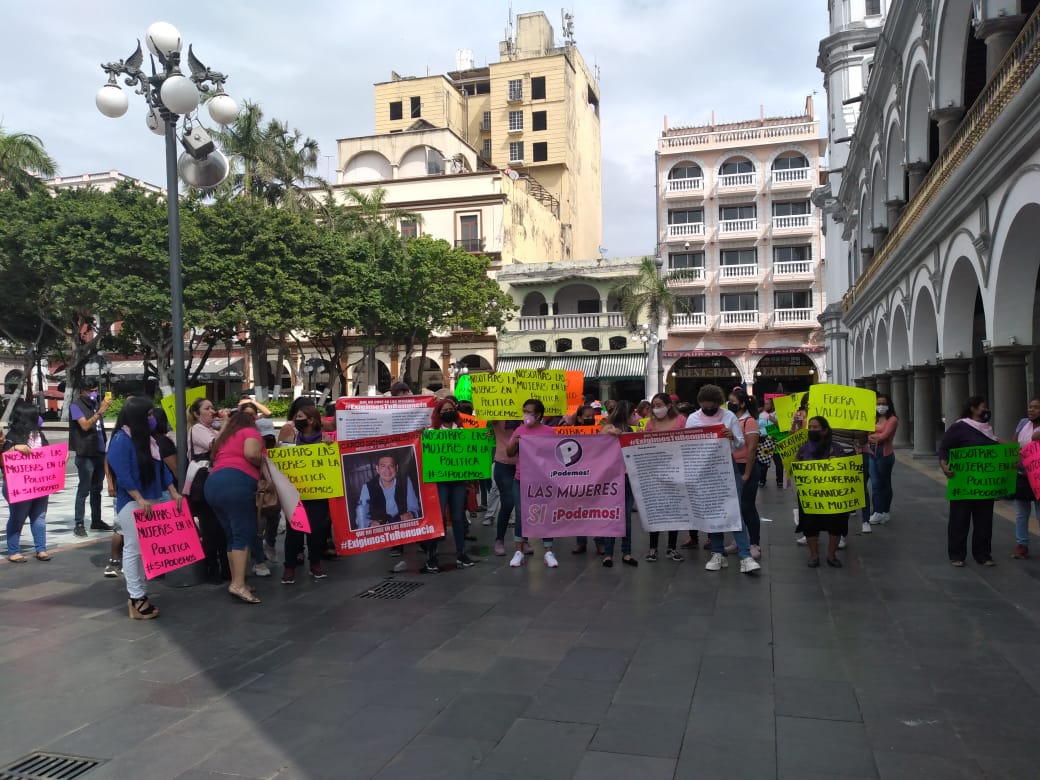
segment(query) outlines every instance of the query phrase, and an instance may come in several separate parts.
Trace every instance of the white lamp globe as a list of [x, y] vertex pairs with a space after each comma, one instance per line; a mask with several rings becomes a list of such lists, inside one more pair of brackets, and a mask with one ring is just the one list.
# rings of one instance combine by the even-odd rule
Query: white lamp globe
[[233, 123], [237, 118], [239, 114], [239, 107], [232, 97], [223, 93], [214, 96], [207, 104], [210, 115], [213, 120], [219, 124], [226, 125]]
[[178, 159], [178, 171], [180, 175], [189, 185], [201, 188], [209, 188], [217, 186], [225, 179], [229, 171], [229, 164], [225, 155], [216, 149], [203, 160], [196, 160], [186, 152], [182, 153]]
[[163, 104], [174, 114], [183, 115], [191, 113], [199, 104], [199, 92], [191, 80], [181, 75], [173, 75], [165, 80], [160, 90], [160, 96]]
[[165, 58], [174, 52], [179, 52], [182, 47], [181, 34], [177, 28], [171, 24], [159, 21], [149, 26], [145, 34], [146, 44], [152, 54]]
[[159, 113], [155, 108], [151, 108], [146, 115], [145, 121], [148, 128], [150, 130], [157, 135], [161, 136], [165, 134], [165, 122]]
[[117, 118], [122, 116], [126, 113], [128, 106], [128, 98], [121, 88], [113, 84], [106, 84], [97, 92], [95, 101], [98, 109], [103, 115], [112, 118]]

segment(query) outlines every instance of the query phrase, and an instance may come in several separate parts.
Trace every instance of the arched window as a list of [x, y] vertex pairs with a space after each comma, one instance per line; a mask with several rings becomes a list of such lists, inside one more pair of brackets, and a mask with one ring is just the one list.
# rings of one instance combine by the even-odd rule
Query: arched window
[[542, 353], [546, 352], [547, 344], [545, 340], [540, 339], [536, 339], [529, 342], [529, 347], [531, 352]]
[[572, 348], [572, 340], [568, 338], [561, 338], [556, 340], [555, 345], [555, 352], [569, 352]]
[[742, 157], [733, 157], [725, 161], [721, 166], [719, 171], [720, 175], [727, 176], [741, 174], [748, 174], [754, 172], [754, 167], [749, 159]]
[[672, 168], [669, 172], [668, 177], [670, 180], [683, 179], [694, 179], [703, 177], [702, 169], [696, 164], [689, 162], [681, 162]]

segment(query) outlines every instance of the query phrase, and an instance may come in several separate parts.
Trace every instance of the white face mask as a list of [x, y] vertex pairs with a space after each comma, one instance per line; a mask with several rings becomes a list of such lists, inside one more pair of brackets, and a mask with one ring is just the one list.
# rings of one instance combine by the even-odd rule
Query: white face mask
[[880, 404], [876, 406], [876, 410], [877, 414], [887, 414], [889, 407], [888, 405]]
[[527, 426], [533, 426], [537, 420], [533, 414], [524, 414], [522, 420], [523, 418], [523, 424]]
[[651, 410], [657, 419], [662, 419], [666, 417], [668, 413], [668, 407], [656, 407]]

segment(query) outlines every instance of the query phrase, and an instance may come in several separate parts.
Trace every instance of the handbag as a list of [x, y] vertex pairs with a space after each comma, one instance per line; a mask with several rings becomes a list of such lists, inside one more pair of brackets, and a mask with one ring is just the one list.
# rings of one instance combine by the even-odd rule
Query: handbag
[[756, 460], [760, 465], [767, 466], [771, 463], [775, 452], [776, 442], [770, 436], [766, 435], [762, 439], [757, 449], [756, 456]]
[[[204, 487], [211, 465], [209, 457], [201, 455], [197, 456], [193, 455], [187, 467], [184, 485], [184, 494], [188, 496], [189, 501], [197, 504], [205, 502]], [[193, 443], [189, 435], [189, 451], [193, 451]]]
[[258, 518], [263, 511], [272, 509], [279, 506], [279, 498], [278, 493], [272, 480], [269, 468], [266, 460], [261, 466], [261, 476], [257, 483], [256, 496], [256, 503]]

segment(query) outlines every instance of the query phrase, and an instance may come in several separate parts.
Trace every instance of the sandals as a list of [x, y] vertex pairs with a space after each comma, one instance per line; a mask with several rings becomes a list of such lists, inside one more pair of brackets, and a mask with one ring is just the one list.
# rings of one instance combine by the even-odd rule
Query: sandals
[[634, 567], [638, 567], [638, 561], [631, 555], [627, 555], [622, 557], [622, 563], [626, 565]]
[[608, 568], [613, 567], [614, 563], [613, 564], [613, 559], [609, 556], [605, 556], [602, 560], [602, 565]]
[[12, 563], [22, 563], [27, 562], [28, 558], [21, 554], [8, 555], [7, 560]]
[[808, 559], [807, 564], [809, 568], [817, 568], [821, 565], [818, 557]]
[[587, 547], [584, 543], [576, 546], [571, 550], [571, 554], [576, 555], [585, 554], [587, 551]]
[[45, 551], [36, 553], [35, 558], [39, 561], [44, 561], [44, 562], [52, 560], [52, 557]]
[[828, 566], [836, 568], [842, 568], [843, 564], [841, 560], [837, 558], [827, 558], [826, 561]]
[[242, 601], [249, 604], [257, 604], [262, 603], [260, 599], [254, 595], [252, 591], [248, 588], [241, 590], [229, 587], [227, 591], [229, 595]]
[[149, 602], [147, 596], [140, 599], [128, 599], [127, 603], [130, 619], [147, 620], [159, 617], [159, 610]]

